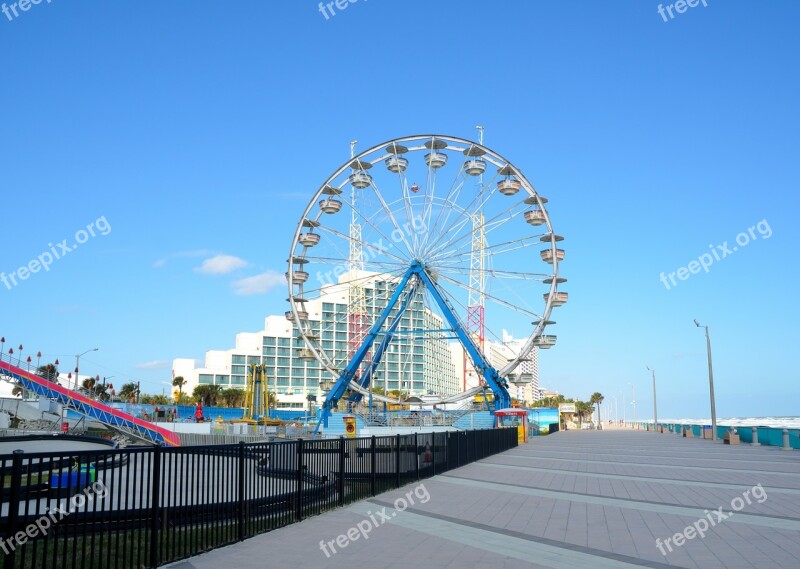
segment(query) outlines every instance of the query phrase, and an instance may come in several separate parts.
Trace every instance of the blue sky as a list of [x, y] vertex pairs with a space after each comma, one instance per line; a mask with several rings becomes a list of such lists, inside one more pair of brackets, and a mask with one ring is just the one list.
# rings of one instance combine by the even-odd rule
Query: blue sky
[[[398, 136], [430, 132], [474, 138], [476, 124], [486, 125], [485, 143], [513, 161], [550, 201], [548, 208], [568, 254], [561, 271], [569, 278], [570, 303], [557, 314], [558, 347], [541, 355], [541, 384], [578, 398], [600, 390], [611, 403], [636, 385], [640, 418], [653, 414], [648, 365], [658, 372], [660, 418], [708, 416], [705, 340], [691, 319], [711, 325], [718, 416], [800, 415], [795, 323], [800, 315], [794, 293], [797, 276], [799, 147], [797, 2], [707, 1], [664, 23], [653, 1], [605, 2], [360, 0], [326, 20], [312, 0], [76, 3], [56, 0], [35, 5], [10, 20], [0, 12], [1, 85], [0, 184], [4, 223], [0, 270], [8, 275], [92, 223], [109, 229], [15, 286], [0, 285], [0, 333], [12, 344], [74, 362], [72, 355], [96, 346], [101, 350], [82, 357], [81, 372], [141, 380], [146, 391], [158, 392], [171, 377], [170, 360], [230, 347], [236, 332], [260, 330], [265, 315], [285, 311], [286, 290], [279, 284], [298, 217], [320, 183], [347, 158], [352, 138], [364, 148]], [[727, 242], [761, 222], [771, 235], [754, 230], [747, 245], [668, 289], [659, 279]], [[207, 265], [203, 263], [220, 254], [245, 260]]]

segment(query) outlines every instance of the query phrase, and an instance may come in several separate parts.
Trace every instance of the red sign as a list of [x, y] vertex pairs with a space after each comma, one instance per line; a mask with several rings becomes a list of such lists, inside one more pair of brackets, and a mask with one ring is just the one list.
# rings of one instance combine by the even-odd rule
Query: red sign
[[67, 422], [63, 422], [65, 423], [62, 423], [61, 428], [62, 432], [68, 432], [69, 428], [69, 424]]

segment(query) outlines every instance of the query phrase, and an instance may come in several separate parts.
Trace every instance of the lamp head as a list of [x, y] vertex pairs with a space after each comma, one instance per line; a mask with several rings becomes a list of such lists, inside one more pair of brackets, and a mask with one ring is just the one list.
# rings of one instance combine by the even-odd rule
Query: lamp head
[[694, 319], [694, 322], [697, 327], [701, 327], [701, 326], [697, 319]]

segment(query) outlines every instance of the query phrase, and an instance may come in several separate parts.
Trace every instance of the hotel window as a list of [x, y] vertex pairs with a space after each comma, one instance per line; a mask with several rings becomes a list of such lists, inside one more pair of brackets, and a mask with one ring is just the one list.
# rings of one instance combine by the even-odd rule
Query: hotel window
[[231, 369], [232, 374], [236, 374], [243, 375], [246, 373], [246, 366], [244, 365], [233, 365], [232, 364]]
[[245, 364], [245, 356], [243, 355], [232, 355], [232, 364]]
[[213, 384], [213, 377], [215, 377], [211, 374], [199, 374], [198, 380], [199, 384], [208, 385]]

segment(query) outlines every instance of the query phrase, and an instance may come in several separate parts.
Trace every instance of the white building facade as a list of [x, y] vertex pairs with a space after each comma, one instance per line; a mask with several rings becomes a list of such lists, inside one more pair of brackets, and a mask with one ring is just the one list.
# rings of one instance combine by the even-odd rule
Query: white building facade
[[[281, 314], [266, 317], [264, 330], [256, 333], [240, 333], [236, 335], [234, 348], [207, 351], [203, 365], [198, 367], [194, 359], [174, 359], [173, 376], [183, 376], [187, 383], [183, 390], [190, 394], [197, 385], [219, 385], [224, 388], [246, 388], [248, 365], [266, 365], [269, 390], [278, 394], [278, 408], [302, 410], [308, 406], [307, 396], [316, 395], [319, 404], [323, 395], [321, 382], [337, 379], [315, 359], [301, 358], [297, 353], [307, 348], [294, 323]], [[415, 298], [402, 316], [397, 332], [376, 371], [371, 385], [388, 391], [398, 390], [410, 395], [453, 394], [461, 390], [461, 379], [456, 372], [447, 340], [441, 338], [421, 337], [418, 330], [442, 330], [443, 320], [424, 306], [421, 298]], [[319, 338], [319, 345], [340, 370], [349, 360], [355, 345], [350, 342], [349, 306], [351, 291], [347, 284], [323, 285], [320, 297], [305, 303], [308, 314], [307, 330]], [[362, 286], [369, 323], [383, 310], [398, 282], [377, 277], [364, 281]], [[349, 275], [343, 275], [340, 280], [344, 281]], [[379, 335], [375, 345], [384, 337]]]

